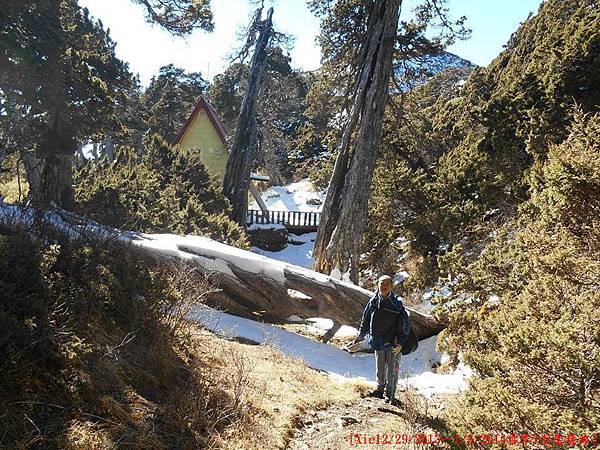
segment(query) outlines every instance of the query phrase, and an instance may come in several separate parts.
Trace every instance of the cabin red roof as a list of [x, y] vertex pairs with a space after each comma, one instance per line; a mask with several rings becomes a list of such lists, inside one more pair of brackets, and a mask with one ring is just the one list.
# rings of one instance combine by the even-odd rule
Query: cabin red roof
[[226, 133], [215, 109], [202, 97], [200, 97], [194, 109], [179, 132], [174, 143], [176, 145], [180, 143], [187, 131], [201, 110], [205, 110], [208, 117], [222, 141], [224, 146], [226, 146]]

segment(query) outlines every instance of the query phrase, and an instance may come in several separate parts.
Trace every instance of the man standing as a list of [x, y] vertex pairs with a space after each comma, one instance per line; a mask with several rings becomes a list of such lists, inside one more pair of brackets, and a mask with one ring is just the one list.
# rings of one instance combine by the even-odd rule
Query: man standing
[[386, 275], [379, 278], [378, 283], [378, 290], [365, 307], [363, 314], [358, 336], [353, 343], [361, 341], [365, 335], [369, 334], [368, 344], [375, 351], [377, 388], [368, 395], [385, 399], [386, 403], [398, 404], [395, 394], [398, 378], [402, 346], [408, 338], [410, 333], [410, 320], [400, 298], [392, 292], [392, 278]]

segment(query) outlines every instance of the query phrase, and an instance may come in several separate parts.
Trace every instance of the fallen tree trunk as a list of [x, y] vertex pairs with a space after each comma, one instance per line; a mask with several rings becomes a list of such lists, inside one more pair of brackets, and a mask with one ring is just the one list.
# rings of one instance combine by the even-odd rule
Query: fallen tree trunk
[[[218, 285], [218, 291], [209, 299], [211, 305], [245, 317], [277, 323], [284, 323], [292, 314], [301, 318], [320, 317], [332, 319], [334, 323], [358, 326], [364, 306], [372, 295], [370, 291], [311, 270], [272, 259], [214, 241], [208, 238], [196, 236], [154, 235], [120, 231], [62, 210], [37, 214], [33, 209], [0, 203], [0, 224], [29, 224], [38, 219], [74, 240], [82, 237], [97, 241], [109, 240], [135, 246], [159, 258], [181, 260], [194, 266]], [[429, 315], [408, 308], [416, 334], [422, 339], [436, 334], [445, 327]]]

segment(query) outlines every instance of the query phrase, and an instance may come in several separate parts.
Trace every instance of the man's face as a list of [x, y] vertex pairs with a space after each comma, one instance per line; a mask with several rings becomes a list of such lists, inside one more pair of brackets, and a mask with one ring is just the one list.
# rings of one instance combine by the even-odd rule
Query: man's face
[[386, 280], [382, 280], [379, 284], [379, 290], [382, 296], [385, 297], [390, 293], [392, 288], [392, 284], [391, 280], [387, 279]]

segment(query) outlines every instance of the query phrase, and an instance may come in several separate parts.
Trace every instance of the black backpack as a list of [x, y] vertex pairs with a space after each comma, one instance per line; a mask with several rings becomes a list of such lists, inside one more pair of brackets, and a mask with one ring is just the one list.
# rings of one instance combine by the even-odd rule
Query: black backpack
[[406, 341], [405, 342], [402, 346], [401, 353], [403, 355], [407, 355], [414, 352], [418, 347], [418, 338], [411, 324], [409, 335]]

